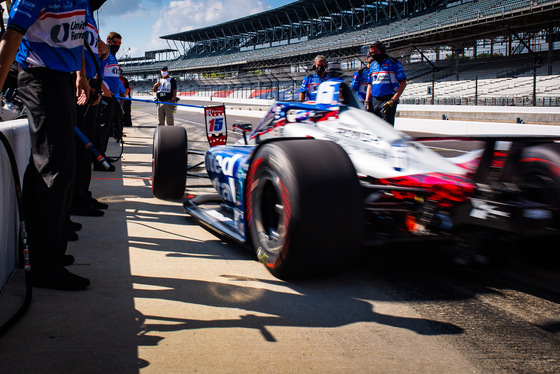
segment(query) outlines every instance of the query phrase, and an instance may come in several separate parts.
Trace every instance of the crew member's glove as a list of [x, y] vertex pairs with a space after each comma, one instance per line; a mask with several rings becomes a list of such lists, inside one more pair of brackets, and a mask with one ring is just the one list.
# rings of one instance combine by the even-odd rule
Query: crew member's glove
[[391, 99], [384, 103], [381, 109], [382, 112], [385, 113], [386, 113], [389, 108], [393, 108], [397, 104], [397, 100], [394, 100], [392, 97]]
[[370, 106], [372, 104], [368, 101], [365, 101], [364, 104], [365, 109], [369, 111], [370, 110]]

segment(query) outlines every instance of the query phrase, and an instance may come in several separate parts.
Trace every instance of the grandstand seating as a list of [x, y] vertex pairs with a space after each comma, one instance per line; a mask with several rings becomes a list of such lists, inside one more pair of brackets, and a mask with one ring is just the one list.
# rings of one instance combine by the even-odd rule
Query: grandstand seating
[[[464, 23], [481, 22], [492, 17], [501, 17], [507, 13], [557, 2], [559, 0], [477, 0], [447, 7], [442, 7], [435, 11], [420, 13], [386, 24], [371, 25], [297, 41], [289, 43], [239, 51], [188, 54], [177, 59], [166, 62], [172, 72], [199, 71], [214, 67], [245, 64], [270, 60], [312, 55], [362, 45], [367, 45], [373, 40], [388, 40], [392, 38], [405, 37], [415, 33], [427, 33], [444, 27]], [[531, 56], [528, 60], [520, 62], [513, 58], [504, 58], [500, 60], [485, 59], [481, 61], [462, 59], [459, 70], [454, 60], [442, 60], [437, 62], [439, 70], [435, 74], [435, 92], [438, 98], [474, 97], [476, 89], [478, 98], [493, 98], [501, 96], [518, 97], [531, 97], [533, 88]], [[274, 98], [293, 97], [305, 72], [271, 71], [260, 76], [248, 75], [223, 78], [201, 78], [196, 81], [180, 81], [179, 90], [200, 96], [225, 95], [229, 97], [259, 97]], [[409, 83], [402, 98], [406, 100], [431, 98], [432, 67], [424, 62], [406, 64], [403, 60]], [[553, 75], [549, 75], [541, 67], [538, 73], [537, 86], [537, 97], [556, 96], [560, 91], [560, 66], [555, 55]], [[136, 62], [126, 65], [127, 75], [158, 71], [163, 61], [150, 61], [141, 64]], [[151, 83], [138, 81], [138, 90], [151, 91]], [[500, 68], [489, 69], [488, 60]], [[348, 71], [346, 77], [350, 77], [352, 72]]]
[[[446, 26], [503, 14], [514, 10], [551, 2], [557, 0], [479, 0], [475, 2], [470, 2], [428, 13], [373, 27], [361, 28], [355, 30], [277, 46], [268, 46], [264, 48], [230, 52], [215, 52], [210, 54], [194, 56], [187, 55], [167, 63], [170, 71], [236, 64], [307, 54], [320, 53], [358, 44], [367, 45], [373, 40], [383, 40], [418, 32], [427, 32], [434, 29]], [[161, 62], [149, 62], [144, 64], [134, 63], [127, 65], [127, 73], [138, 73], [142, 71], [156, 70], [160, 68]]]

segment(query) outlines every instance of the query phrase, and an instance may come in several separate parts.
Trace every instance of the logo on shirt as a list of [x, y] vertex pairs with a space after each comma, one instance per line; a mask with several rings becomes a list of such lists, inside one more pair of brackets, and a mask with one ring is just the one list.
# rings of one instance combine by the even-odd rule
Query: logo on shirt
[[82, 39], [84, 38], [84, 32], [86, 24], [86, 21], [78, 22], [73, 21], [71, 24], [67, 23], [58, 24], [54, 25], [51, 29], [51, 39], [56, 43], [63, 43], [69, 40], [73, 40], [71, 41]]

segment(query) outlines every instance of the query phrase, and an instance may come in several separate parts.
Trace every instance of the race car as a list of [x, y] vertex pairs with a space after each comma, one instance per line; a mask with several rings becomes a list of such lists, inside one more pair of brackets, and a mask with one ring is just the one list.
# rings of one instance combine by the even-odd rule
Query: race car
[[[354, 260], [359, 253], [370, 245], [412, 239], [443, 239], [465, 249], [485, 237], [514, 241], [520, 238], [560, 237], [560, 145], [555, 137], [537, 136], [469, 136], [412, 138], [362, 109], [344, 82], [328, 81], [321, 85], [315, 102], [275, 102], [257, 127], [239, 126], [244, 132], [243, 139], [232, 145], [215, 145], [205, 152], [205, 168], [216, 194], [187, 195], [183, 205], [186, 212], [203, 225], [251, 249], [272, 274], [283, 279], [322, 273], [335, 270]], [[184, 196], [188, 166], [187, 133], [182, 127], [158, 127], [154, 135], [152, 187], [155, 196], [164, 199], [178, 199]], [[425, 141], [451, 140], [483, 142], [484, 148], [451, 158], [443, 157], [426, 146]]]

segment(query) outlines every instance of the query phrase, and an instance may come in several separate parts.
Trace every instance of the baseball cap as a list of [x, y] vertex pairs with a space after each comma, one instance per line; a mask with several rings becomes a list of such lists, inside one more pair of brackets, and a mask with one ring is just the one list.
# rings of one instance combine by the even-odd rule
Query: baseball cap
[[164, 66], [162, 66], [161, 70], [168, 70], [168, 68], [165, 64]]
[[384, 44], [380, 41], [376, 41], [372, 43], [369, 48], [371, 49], [375, 47], [379, 49], [382, 53], [384, 53], [386, 52], [386, 48]]

